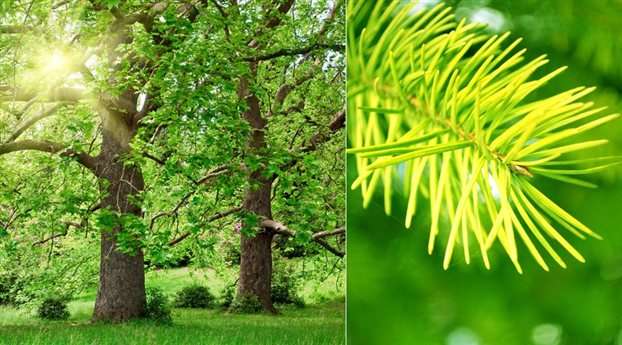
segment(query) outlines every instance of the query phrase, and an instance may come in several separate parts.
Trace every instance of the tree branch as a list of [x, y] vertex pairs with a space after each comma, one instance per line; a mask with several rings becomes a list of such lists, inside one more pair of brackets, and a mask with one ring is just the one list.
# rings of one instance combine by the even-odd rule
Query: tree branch
[[[246, 58], [247, 61], [264, 61], [279, 57], [306, 54], [318, 49], [328, 49], [344, 52], [346, 47], [342, 44], [327, 44], [322, 42], [330, 24], [334, 19], [338, 10], [343, 4], [343, 0], [336, 0], [333, 7], [330, 10], [320, 29], [311, 41], [314, 43], [306, 47], [294, 48], [284, 48], [268, 54]], [[279, 11], [285, 9], [285, 13], [289, 11], [289, 7], [279, 7]], [[280, 21], [274, 25], [279, 25]], [[283, 6], [287, 5], [285, 2]], [[269, 24], [267, 28], [270, 28]]]
[[67, 228], [64, 232], [52, 235], [44, 239], [33, 243], [32, 245], [33, 247], [35, 246], [44, 244], [52, 240], [57, 238], [66, 236], [68, 233]]
[[327, 30], [329, 25], [334, 19], [340, 7], [343, 5], [344, 1], [342, 0], [336, 0], [326, 19], [317, 34], [317, 37], [323, 37]]
[[25, 122], [8, 138], [7, 142], [11, 142], [16, 140], [21, 134], [33, 125], [39, 121], [56, 113], [56, 111], [66, 104], [60, 103], [53, 106], [53, 107], [46, 111], [32, 117]]
[[330, 231], [326, 231], [318, 232], [313, 234], [313, 238], [318, 239], [320, 239], [326, 237], [334, 236], [338, 235], [345, 234], [345, 227], [341, 227]]
[[21, 151], [39, 151], [54, 154], [59, 154], [64, 157], [69, 157], [74, 158], [81, 164], [94, 172], [96, 168], [96, 159], [86, 153], [68, 149], [66, 145], [54, 142], [43, 140], [44, 141], [28, 140], [22, 140], [6, 143], [0, 145], [0, 155]]
[[214, 5], [217, 9], [221, 16], [224, 18], [228, 17], [228, 12], [227, 14], [224, 8], [218, 1], [219, 0], [211, 0], [210, 2], [214, 4]]
[[328, 126], [329, 131], [327, 132], [321, 129], [310, 139], [309, 144], [302, 148], [302, 152], [310, 152], [316, 150], [318, 146], [326, 142], [330, 139], [331, 135], [339, 131], [340, 129], [345, 127], [345, 109], [343, 109], [337, 113], [331, 122]]
[[200, 184], [204, 184], [208, 182], [212, 179], [216, 177], [224, 174], [228, 172], [229, 168], [228, 167], [223, 165], [215, 168], [211, 170], [203, 177], [197, 181], [197, 184], [202, 185]]
[[341, 258], [342, 258], [345, 256], [345, 252], [339, 250], [335, 248], [328, 243], [322, 239], [314, 239], [314, 241], [327, 250], [333, 254]]
[[72, 1], [70, 0], [63, 0], [56, 3], [52, 6], [52, 8], [53, 10], [58, 9], [58, 8], [68, 4]]
[[[206, 224], [219, 219], [223, 218], [227, 216], [238, 212], [242, 210], [244, 208], [240, 207], [236, 207], [231, 209], [221, 212], [215, 214], [211, 217], [206, 220], [202, 225], [206, 225]], [[190, 232], [186, 232], [184, 233], [178, 237], [172, 240], [168, 243], [169, 246], [173, 246], [177, 244], [187, 238], [193, 233]]]
[[21, 141], [11, 142], [0, 145], [0, 155], [19, 151], [23, 151], [32, 150], [45, 152], [52, 153], [57, 153], [65, 148], [66, 146], [58, 143], [47, 141], [23, 140]]
[[289, 56], [300, 55], [309, 53], [315, 50], [326, 49], [343, 52], [345, 50], [345, 46], [341, 44], [332, 44], [316, 43], [306, 47], [294, 48], [285, 48], [277, 50], [273, 52], [262, 55], [249, 57], [244, 58], [245, 61], [263, 61], [270, 60], [276, 58], [285, 56]]
[[[276, 27], [280, 25], [282, 21], [283, 16], [291, 9], [294, 3], [294, 0], [285, 0], [278, 3], [278, 1], [273, 1], [273, 5], [278, 5], [275, 9], [268, 10], [265, 17], [265, 22], [264, 26], [255, 31], [253, 37], [248, 44], [248, 46], [255, 49], [259, 48], [259, 42], [257, 38], [263, 35], [267, 31]], [[236, 7], [238, 6], [237, 1], [232, 1], [234, 8], [239, 14], [239, 10]]]
[[[330, 231], [323, 231], [315, 233], [312, 235], [311, 239], [335, 255], [342, 258], [345, 256], [345, 253], [333, 247], [327, 242], [324, 239], [331, 236], [337, 236], [345, 234], [345, 227], [341, 227]], [[281, 223], [277, 222], [273, 220], [266, 219], [261, 222], [261, 227], [269, 229], [278, 234], [289, 237], [293, 237], [297, 234]]]
[[[67, 87], [57, 87], [48, 91], [44, 94], [40, 95], [40, 99], [49, 102], [77, 102], [86, 98], [84, 91], [80, 89]], [[38, 90], [18, 90], [13, 94], [5, 95], [0, 97], [0, 101], [21, 101], [26, 102], [31, 101], [33, 97], [37, 96]], [[0, 91], [5, 91], [10, 90], [10, 88], [4, 87]]]
[[[307, 145], [302, 147], [300, 150], [303, 153], [307, 153], [311, 152], [315, 150], [322, 144], [328, 141], [331, 137], [335, 133], [345, 126], [345, 109], [341, 109], [335, 116], [329, 125], [327, 126], [329, 131], [327, 132], [321, 129], [315, 134], [312, 137]], [[280, 166], [280, 170], [283, 171], [287, 170], [296, 165], [300, 159], [300, 156], [294, 156], [291, 160]], [[272, 177], [273, 180], [279, 176], [275, 173]]]
[[[197, 189], [194, 189], [184, 195], [172, 210], [167, 212], [161, 212], [157, 214], [151, 219], [149, 228], [152, 229], [158, 219], [164, 217], [168, 217], [172, 216], [177, 215], [182, 206], [185, 205], [189, 198], [197, 192]], [[207, 173], [204, 177], [197, 181], [192, 181], [197, 185], [206, 184], [214, 178], [219, 176], [227, 172], [228, 168], [225, 166], [221, 166], [214, 169]]]
[[[315, 74], [316, 70], [320, 64], [318, 59], [313, 68], [302, 76], [291, 83], [284, 83], [278, 88], [274, 98], [274, 103], [270, 110], [270, 116], [280, 111], [283, 104], [289, 95], [298, 87], [307, 81], [313, 78]], [[285, 112], [285, 113], [304, 107], [304, 99], [300, 107], [294, 107]]]
[[48, 242], [57, 238], [62, 237], [67, 235], [70, 227], [72, 226], [76, 228], [79, 228], [83, 226], [83, 224], [74, 222], [66, 221], [68, 222], [63, 222], [65, 226], [64, 232], [52, 235], [46, 238], [39, 241], [32, 243], [33, 248], [35, 246], [44, 244]]
[[31, 27], [22, 25], [0, 25], [0, 34], [18, 34], [26, 32], [32, 29]]
[[276, 13], [272, 13], [267, 16], [268, 19], [266, 24], [266, 28], [270, 29], [275, 27], [281, 24], [282, 20], [282, 16], [286, 14], [290, 10], [294, 3], [294, 0], [286, 0], [284, 1], [275, 1], [275, 3], [281, 2], [280, 3], [276, 10]]
[[227, 41], [230, 41], [230, 31], [229, 26], [227, 22], [229, 15], [225, 9], [218, 1], [219, 0], [211, 0], [211, 1], [217, 9], [221, 16], [223, 21], [225, 37]]
[[146, 151], [143, 151], [142, 154], [144, 157], [149, 159], [155, 162], [160, 165], [164, 166], [166, 163], [166, 159], [163, 159], [156, 156]]

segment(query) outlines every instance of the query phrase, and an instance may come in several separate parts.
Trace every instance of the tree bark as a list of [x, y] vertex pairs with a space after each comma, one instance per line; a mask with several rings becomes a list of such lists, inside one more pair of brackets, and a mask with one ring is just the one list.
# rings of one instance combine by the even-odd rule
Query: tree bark
[[[238, 285], [238, 297], [256, 296], [261, 303], [265, 311], [276, 313], [271, 297], [272, 259], [272, 249], [271, 245], [274, 234], [271, 230], [264, 228], [253, 236], [241, 235], [241, 254], [240, 273]], [[248, 78], [241, 77], [237, 95], [247, 103], [247, 110], [242, 114], [252, 129], [248, 144], [249, 153], [261, 156], [266, 154], [267, 147], [265, 139], [265, 134], [267, 122], [262, 116], [259, 98], [250, 91]], [[243, 208], [245, 212], [252, 213], [259, 217], [272, 219], [271, 204], [272, 178], [266, 176], [263, 168], [259, 167], [248, 175], [248, 188], [246, 192]], [[251, 75], [256, 75], [257, 63], [251, 63]]]
[[[238, 296], [256, 296], [265, 310], [271, 313], [277, 313], [273, 305], [271, 295], [272, 261], [272, 242], [274, 233], [267, 229], [263, 229], [254, 236], [241, 235], [241, 252], [240, 273], [238, 285]], [[271, 218], [271, 202], [270, 198], [272, 185], [272, 181], [266, 180], [258, 181], [257, 176], [250, 176], [251, 183], [245, 197], [244, 208], [247, 212], [251, 212], [262, 217]]]
[[[133, 253], [127, 254], [117, 249], [117, 235], [123, 230], [121, 226], [117, 226], [109, 231], [103, 231], [101, 235], [100, 279], [93, 317], [95, 321], [105, 321], [120, 322], [144, 316], [146, 300], [145, 292], [144, 261], [143, 253], [136, 240], [136, 248]], [[98, 157], [98, 161], [96, 173], [104, 184], [107, 192], [106, 196], [102, 201], [102, 207], [119, 213], [130, 214], [142, 217], [141, 207], [134, 202], [133, 198], [144, 190], [144, 182], [140, 167], [133, 165], [126, 165], [122, 156], [129, 152], [129, 143], [133, 133], [124, 123], [106, 120], [104, 124], [102, 151]], [[109, 117], [115, 116], [111, 113]]]

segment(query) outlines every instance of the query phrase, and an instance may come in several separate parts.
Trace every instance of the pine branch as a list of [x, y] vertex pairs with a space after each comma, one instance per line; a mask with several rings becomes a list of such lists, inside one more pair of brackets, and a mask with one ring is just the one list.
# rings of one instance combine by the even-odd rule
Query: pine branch
[[[349, 26], [349, 135], [352, 148], [347, 151], [355, 155], [358, 175], [351, 188], [361, 190], [364, 207], [368, 206], [375, 193], [383, 192], [385, 212], [390, 215], [394, 180], [398, 178], [398, 168], [406, 172], [403, 183], [407, 202], [405, 227], [412, 227], [420, 194], [429, 202], [431, 219], [428, 252], [432, 253], [438, 238], [447, 238], [443, 266], [447, 270], [457, 245], [462, 247], [466, 263], [470, 263], [472, 245], [479, 248], [485, 267], [490, 268], [487, 252], [497, 240], [507, 253], [518, 271], [523, 272], [518, 260], [517, 242], [521, 240], [542, 269], [549, 269], [536, 244], [540, 244], [561, 267], [566, 265], [547, 241], [554, 240], [579, 261], [585, 260], [557, 229], [562, 227], [573, 235], [599, 237], [593, 231], [564, 210], [534, 187], [531, 180], [536, 175], [584, 186], [594, 186], [573, 176], [593, 172], [621, 162], [619, 158], [592, 161], [605, 163], [594, 167], [581, 169], [569, 161], [558, 161], [558, 157], [604, 144], [606, 140], [577, 141], [578, 135], [618, 118], [618, 114], [602, 116], [603, 108], [593, 108], [593, 103], [577, 101], [595, 89], [580, 87], [546, 98], [528, 102], [528, 96], [566, 68], [560, 68], [536, 80], [531, 75], [548, 62], [544, 56], [525, 62], [524, 50], [514, 51], [521, 39], [506, 45], [509, 34], [491, 36], [478, 24], [455, 21], [451, 9], [441, 4], [413, 16], [410, 7], [396, 1], [379, 1], [374, 4], [351, 0], [349, 11], [352, 23], [368, 23], [362, 31], [355, 24]], [[441, 226], [442, 220], [449, 220], [448, 229]], [[551, 164], [562, 166], [551, 170]]]

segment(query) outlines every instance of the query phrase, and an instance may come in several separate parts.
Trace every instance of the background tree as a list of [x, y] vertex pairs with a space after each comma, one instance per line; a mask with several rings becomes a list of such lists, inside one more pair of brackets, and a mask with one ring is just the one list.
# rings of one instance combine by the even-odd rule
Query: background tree
[[[77, 161], [96, 176], [100, 186], [101, 202], [92, 209], [102, 209], [119, 215], [138, 218], [142, 217], [142, 210], [135, 197], [145, 188], [140, 167], [125, 163], [125, 156], [131, 152], [130, 143], [145, 112], [136, 107], [137, 92], [124, 86], [115, 85], [118, 64], [116, 50], [118, 45], [129, 40], [129, 25], [137, 22], [137, 18], [129, 19], [119, 14], [115, 17], [108, 13], [99, 15], [98, 4], [89, 5], [89, 10], [94, 16], [90, 18], [96, 22], [99, 18], [108, 16], [107, 20], [110, 24], [107, 30], [82, 37], [75, 32], [64, 30], [67, 23], [56, 20], [45, 12], [44, 6], [24, 11], [18, 9], [12, 14], [14, 18], [24, 17], [17, 40], [23, 41], [32, 40], [49, 49], [50, 59], [43, 68], [34, 69], [30, 80], [21, 77], [28, 67], [36, 63], [31, 56], [25, 56], [25, 64], [19, 67], [15, 61], [13, 79], [7, 78], [2, 82], [7, 92], [5, 98], [19, 112], [15, 115], [18, 125], [0, 147], [0, 153], [5, 154], [20, 151], [32, 150], [56, 154]], [[116, 237], [124, 231], [124, 226], [108, 215], [101, 236], [100, 280], [94, 316], [96, 320], [124, 320], [142, 315], [145, 302], [143, 256], [141, 249], [133, 243], [130, 235], [124, 252]], [[93, 154], [94, 145], [74, 137], [74, 142], [70, 144], [63, 143], [64, 132], [55, 133], [56, 141], [24, 139], [20, 138], [30, 127], [53, 115], [63, 103], [69, 103], [75, 112], [78, 106], [95, 117], [91, 122], [100, 126], [101, 130], [91, 142], [100, 144], [97, 156]], [[107, 91], [87, 90], [82, 86], [89, 81], [96, 81], [98, 77], [84, 63], [93, 56], [98, 56], [111, 73], [101, 78], [109, 82]], [[86, 51], [87, 46], [75, 47], [89, 38], [98, 40], [97, 53], [75, 54], [70, 61], [67, 56], [69, 51], [76, 52]], [[38, 34], [44, 30], [61, 31], [61, 38], [49, 39]], [[29, 111], [34, 103], [43, 104], [40, 115]], [[74, 73], [79, 73], [83, 84], [77, 88], [68, 85], [76, 82]], [[35, 78], [46, 78], [46, 73], [50, 73], [43, 83], [37, 83]], [[22, 102], [22, 108], [16, 108], [16, 102]], [[62, 40], [73, 34], [71, 41]], [[74, 74], [73, 82], [67, 77]], [[54, 44], [60, 47], [53, 50]]]
[[[156, 142], [158, 154], [187, 167], [186, 171], [206, 169], [235, 180], [238, 188], [231, 188], [232, 182], [212, 182], [210, 188], [218, 190], [219, 204], [229, 204], [239, 214], [241, 235], [241, 261], [238, 294], [256, 296], [267, 310], [274, 311], [270, 298], [270, 280], [272, 268], [272, 244], [275, 234], [291, 237], [302, 243], [314, 242], [343, 257], [343, 251], [326, 242], [327, 238], [345, 234], [340, 221], [344, 207], [341, 199], [339, 167], [344, 166], [341, 155], [342, 131], [345, 121], [342, 101], [344, 76], [343, 43], [343, 2], [295, 3], [291, 1], [241, 4], [233, 3], [220, 5], [211, 17], [199, 17], [196, 25], [210, 25], [210, 34], [200, 45], [184, 46], [166, 69], [174, 68], [197, 73], [195, 60], [210, 71], [206, 73], [218, 81], [219, 103], [209, 99], [210, 109], [201, 103], [191, 103], [202, 96], [192, 82], [181, 88], [189, 97], [181, 104], [173, 102], [158, 121], [167, 123], [167, 142], [194, 140], [193, 152], [173, 152]], [[188, 214], [204, 213], [205, 209], [188, 203], [197, 190], [191, 188], [171, 210], [155, 217], [172, 216], [169, 220], [177, 219], [182, 206]], [[205, 113], [232, 113], [239, 117], [220, 116], [217, 124], [203, 121]], [[179, 234], [171, 243], [175, 244], [191, 235], [202, 232], [201, 226]], [[188, 115], [171, 110], [194, 106], [190, 121], [183, 119]], [[206, 64], [205, 46], [215, 47]], [[288, 227], [272, 219], [287, 218]], [[224, 63], [231, 67], [225, 71], [221, 70]], [[273, 214], [273, 206], [278, 211], [277, 218]], [[219, 127], [219, 134], [213, 131], [214, 126]], [[200, 161], [197, 156], [210, 158]]]
[[[294, 169], [303, 155], [315, 150], [345, 125], [345, 113], [341, 108], [343, 73], [343, 57], [340, 62], [330, 50], [324, 49], [326, 40], [336, 42], [328, 45], [338, 49], [341, 37], [340, 32], [341, 25], [332, 25], [337, 13], [343, 10], [341, 0], [334, 3], [332, 8], [321, 7], [310, 13], [301, 8], [299, 13], [293, 12], [291, 19], [285, 17], [292, 8], [294, 1], [285, 1], [278, 8], [267, 12], [266, 18], [248, 45], [253, 55], [248, 63], [247, 75], [239, 79], [238, 96], [247, 103], [244, 117], [251, 127], [251, 135], [247, 149], [248, 155], [257, 162], [249, 169], [247, 190], [244, 199], [243, 207], [248, 214], [257, 217], [262, 230], [251, 236], [243, 232], [241, 236], [241, 260], [238, 296], [253, 295], [257, 296], [266, 310], [273, 311], [270, 295], [272, 263], [271, 251], [273, 236], [277, 233], [292, 235], [283, 225], [271, 221], [273, 217], [272, 206], [273, 184], [279, 177], [282, 184], [294, 183], [295, 177], [285, 175], [288, 169]], [[301, 29], [295, 16], [318, 17], [323, 11], [326, 18], [317, 32], [312, 25]], [[318, 93], [305, 95], [318, 97], [315, 104], [307, 104], [304, 94], [295, 88], [302, 86], [319, 90], [334, 90], [338, 92], [324, 95]], [[291, 42], [271, 42], [265, 38], [281, 35], [297, 38], [299, 30], [307, 34]], [[310, 137], [308, 133], [299, 132], [310, 123], [314, 124], [317, 132]], [[300, 113], [305, 121], [294, 128], [291, 119], [296, 113]], [[274, 70], [284, 70], [280, 84], [274, 85]], [[299, 144], [294, 136], [297, 132], [303, 136], [303, 145]], [[266, 130], [271, 127], [274, 133], [269, 133], [272, 137], [266, 135]], [[252, 226], [253, 222], [247, 220], [245, 226]], [[258, 91], [259, 87], [266, 88], [267, 92]], [[319, 54], [314, 51], [318, 49], [325, 50]], [[338, 184], [328, 184], [333, 188], [337, 188]], [[293, 188], [306, 188], [304, 184]], [[291, 103], [291, 108], [282, 108]], [[298, 97], [298, 103], [291, 102]], [[332, 222], [319, 222], [323, 225]], [[340, 174], [337, 169], [333, 175]], [[264, 55], [263, 51], [272, 51]], [[308, 223], [306, 229], [311, 230]]]
[[[30, 42], [42, 48], [35, 57], [26, 54], [23, 66], [13, 61], [14, 74], [4, 80], [5, 98], [14, 108], [19, 101], [24, 105], [14, 113], [17, 124], [0, 148], [2, 154], [28, 150], [42, 151], [77, 161], [94, 174], [98, 180], [101, 201], [89, 211], [102, 210], [97, 217], [97, 226], [101, 233], [100, 281], [93, 319], [120, 321], [143, 315], [145, 300], [143, 254], [140, 242], [145, 230], [142, 220], [143, 210], [140, 204], [141, 194], [144, 190], [144, 181], [140, 164], [129, 159], [133, 154], [131, 143], [148, 112], [157, 109], [157, 102], [147, 98], [154, 97], [141, 91], [158, 60], [149, 60], [136, 39], [162, 37], [165, 30], [177, 30], [177, 25], [154, 26], [155, 17], [163, 19], [160, 24], [167, 23], [164, 14], [181, 21], [196, 19], [196, 8], [145, 3], [128, 4], [88, 2], [65, 3], [55, 6], [47, 3], [36, 7], [16, 7], [14, 12], [6, 13], [14, 21], [25, 18], [22, 23], [6, 26], [18, 29], [8, 31], [13, 37], [14, 42]], [[67, 105], [73, 113], [82, 112], [84, 123], [69, 127], [78, 135], [70, 138], [70, 143], [65, 144], [60, 141], [19, 139], [28, 129], [55, 114], [61, 105]], [[50, 130], [46, 134], [61, 138], [65, 136], [62, 127]], [[38, 114], [32, 112], [32, 105], [53, 103]], [[143, 74], [135, 73], [128, 66], [141, 65]], [[48, 38], [40, 34], [46, 30], [58, 34]], [[160, 47], [165, 51], [171, 44], [161, 41]], [[36, 83], [37, 78], [45, 78], [45, 82]], [[47, 62], [42, 54], [52, 55]]]

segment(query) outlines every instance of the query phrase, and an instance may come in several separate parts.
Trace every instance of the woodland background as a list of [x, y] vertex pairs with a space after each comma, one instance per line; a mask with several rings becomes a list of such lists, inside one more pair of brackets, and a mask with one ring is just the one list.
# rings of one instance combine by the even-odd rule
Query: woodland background
[[[345, 98], [344, 1], [321, 0], [201, 1], [38, 0], [34, 1], [0, 1], [0, 343], [117, 343], [125, 338], [147, 343], [343, 343], [345, 242], [344, 147]], [[172, 310], [172, 328], [134, 321], [123, 327], [112, 324], [89, 324], [89, 320], [120, 323], [152, 316], [153, 288], [172, 298], [183, 288], [197, 283], [207, 288], [212, 296], [208, 308]], [[69, 303], [69, 321], [38, 321], [35, 316], [38, 306], [49, 297]]]

